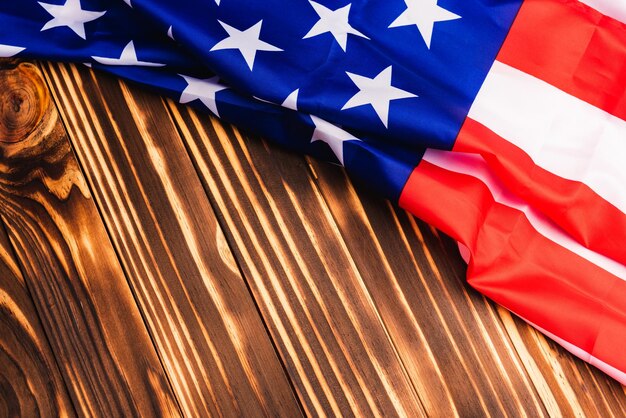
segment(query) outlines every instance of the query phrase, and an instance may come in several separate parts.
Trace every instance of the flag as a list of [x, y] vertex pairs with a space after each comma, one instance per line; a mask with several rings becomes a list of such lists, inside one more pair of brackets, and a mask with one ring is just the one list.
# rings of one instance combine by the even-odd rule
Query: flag
[[343, 165], [355, 181], [392, 200], [457, 240], [468, 264], [468, 284], [521, 317], [579, 357], [626, 384], [626, 293], [626, 56], [626, 3], [609, 0], [351, 0], [340, 1], [222, 0], [23, 0], [0, 4], [0, 55], [82, 63], [152, 88], [181, 102], [197, 106], [224, 120], [265, 137], [285, 147]]

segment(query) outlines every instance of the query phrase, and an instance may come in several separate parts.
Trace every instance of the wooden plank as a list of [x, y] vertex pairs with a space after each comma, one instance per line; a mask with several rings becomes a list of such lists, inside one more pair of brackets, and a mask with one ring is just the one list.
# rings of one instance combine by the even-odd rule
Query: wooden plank
[[394, 208], [387, 202], [369, 195], [365, 189], [357, 192], [340, 168], [310, 160], [317, 176], [321, 191], [347, 243], [351, 254], [373, 296], [411, 377], [420, 390], [428, 411], [433, 414], [445, 407], [450, 411], [470, 416], [497, 415], [518, 415], [523, 411], [531, 415], [542, 415], [545, 410], [506, 336], [500, 331], [501, 325], [476, 293], [469, 293], [461, 281], [464, 269], [461, 265], [448, 262], [449, 254], [445, 254], [438, 243], [426, 244], [425, 240], [438, 240], [429, 227]]
[[[245, 141], [237, 133], [214, 122], [212, 130], [206, 119], [178, 106], [172, 106], [173, 115], [179, 125], [207, 188], [212, 195], [242, 259], [247, 260], [244, 269], [275, 337], [297, 386], [309, 384], [316, 395], [323, 394], [326, 382], [300, 380], [297, 362], [289, 363], [298, 353], [298, 347], [292, 343], [289, 325], [299, 324], [297, 314], [291, 314], [290, 323], [279, 322], [274, 316], [294, 312], [291, 303], [297, 306], [314, 300], [303, 291], [309, 284], [306, 279], [292, 280], [293, 295], [270, 279], [284, 274], [293, 278], [315, 251], [302, 242], [303, 237], [317, 245], [340, 246], [320, 256], [318, 263], [325, 264], [332, 259], [336, 269], [349, 271], [360, 279], [359, 285], [352, 284], [352, 291], [362, 291], [370, 300], [401, 361], [401, 366], [417, 392], [426, 413], [433, 415], [589, 415], [619, 416], [623, 409], [619, 385], [604, 376], [608, 386], [598, 385], [591, 391], [581, 381], [595, 374], [581, 363], [583, 379], [570, 375], [563, 379], [559, 369], [541, 369], [546, 378], [529, 366], [528, 357], [520, 353], [519, 340], [514, 341], [507, 324], [503, 324], [503, 313], [467, 286], [463, 278], [465, 267], [449, 239], [443, 240], [435, 231], [404, 213], [362, 193], [356, 193], [344, 176], [326, 165], [311, 164], [324, 201], [315, 203], [303, 196], [316, 193], [302, 173], [303, 163], [298, 159], [252, 141]], [[353, 342], [342, 332], [323, 334], [313, 329], [311, 333], [322, 336], [323, 344], [337, 343], [352, 347]], [[307, 408], [317, 411], [327, 406], [315, 398], [304, 398]], [[325, 229], [315, 224], [323, 213], [332, 228]], [[330, 275], [334, 286], [340, 286], [345, 277]], [[578, 362], [568, 357], [564, 360], [556, 353], [551, 361]], [[296, 232], [298, 223], [305, 225], [307, 235]], [[306, 336], [297, 342], [304, 347], [311, 344]], [[316, 284], [324, 274], [311, 274]], [[534, 346], [535, 342], [524, 339], [520, 344]], [[359, 410], [352, 404], [340, 406], [354, 411]], [[265, 250], [268, 245], [275, 246], [276, 254]], [[370, 387], [381, 386], [374, 380], [365, 384]], [[280, 246], [291, 247], [287, 257]], [[287, 262], [290, 255], [294, 258], [295, 268]], [[333, 292], [321, 292], [318, 301]], [[332, 399], [321, 398], [332, 407]], [[289, 234], [297, 239], [289, 243]], [[367, 347], [367, 340], [357, 342]], [[334, 368], [335, 377], [342, 372]], [[232, 180], [236, 172], [240, 179]]]
[[[556, 398], [558, 408], [547, 409], [550, 415], [566, 415], [609, 416], [623, 417], [626, 404], [626, 393], [619, 383], [605, 374], [569, 353], [557, 344], [548, 339], [521, 320], [499, 306], [496, 311], [529, 374], [546, 405], [551, 405]], [[445, 253], [444, 260], [464, 265], [459, 256], [457, 246], [451, 239], [443, 240], [439, 239], [435, 241], [443, 248]], [[427, 245], [432, 248], [436, 242], [426, 240]], [[484, 297], [483, 302], [495, 306]], [[549, 389], [551, 396], [545, 396]]]
[[[523, 413], [534, 415], [546, 412], [551, 416], [558, 415], [620, 416], [623, 412], [625, 397], [620, 385], [598, 371], [591, 371], [587, 364], [558, 349], [522, 321], [512, 319], [511, 314], [480, 296], [465, 283], [465, 267], [452, 240], [442, 236], [427, 225], [367, 194], [366, 190], [355, 190], [341, 169], [330, 165], [310, 160], [319, 179], [320, 188], [373, 295], [389, 327], [408, 369], [413, 370], [438, 411], [444, 400], [437, 397], [438, 385], [448, 388], [449, 398], [459, 412], [482, 415], [488, 413], [517, 415]], [[421, 360], [417, 365], [412, 354], [416, 334], [424, 338], [420, 343], [430, 347], [431, 356], [418, 355], [418, 359], [429, 358], [433, 369], [440, 370], [440, 375], [422, 369], [430, 368]], [[406, 300], [405, 309], [398, 309], [402, 300]], [[482, 412], [474, 409], [480, 405], [486, 410]]]
[[[307, 412], [355, 413], [407, 412], [400, 407], [386, 410], [377, 406], [385, 398], [409, 404], [432, 415], [565, 415], [622, 416], [624, 412], [624, 389], [598, 371], [577, 360], [502, 309], [495, 306], [468, 288], [463, 279], [464, 269], [453, 242], [384, 202], [356, 191], [338, 169], [311, 161], [315, 182], [303, 174], [308, 166], [301, 160], [259, 143], [245, 143], [237, 133], [171, 104], [172, 111], [220, 215], [262, 311]], [[363, 395], [346, 376], [355, 375], [356, 385], [385, 386], [379, 376], [358, 370], [365, 358], [373, 364], [386, 356], [368, 349], [371, 342], [353, 342], [369, 338], [358, 329], [373, 325], [388, 336], [390, 358], [394, 357], [408, 389], [405, 393], [391, 386]], [[160, 129], [170, 130], [148, 99], [128, 98], [126, 87], [120, 87], [119, 97], [110, 103], [121, 112], [148, 113], [143, 119], [161, 121]], [[374, 314], [355, 324], [352, 317], [335, 317], [336, 309], [347, 300], [348, 310], [371, 303]], [[129, 160], [146, 154], [148, 148], [129, 149], [123, 148]], [[348, 300], [341, 293], [350, 284], [363, 294]], [[125, 178], [135, 183], [153, 184], [156, 177]], [[167, 161], [179, 161], [178, 153], [165, 153]], [[318, 317], [330, 324], [330, 332], [319, 326]], [[308, 209], [322, 212], [325, 216], [306, 216]], [[244, 173], [243, 181], [232, 181], [233, 173]], [[332, 286], [317, 282], [325, 273]], [[314, 245], [330, 238], [336, 244], [323, 243], [321, 250]], [[141, 131], [143, 135], [154, 136], [154, 127]], [[138, 135], [120, 128], [126, 139]], [[105, 186], [110, 177], [102, 175], [99, 185]], [[340, 277], [344, 267], [354, 278]], [[84, 96], [96, 97], [101, 93], [87, 91]], [[152, 206], [171, 205], [166, 199]], [[322, 270], [311, 267], [314, 263], [324, 264]], [[159, 149], [167, 149], [167, 142], [159, 142]], [[416, 392], [423, 407], [414, 400]], [[266, 250], [268, 245], [275, 245], [274, 251]], [[317, 260], [307, 252], [317, 252]], [[374, 345], [384, 340], [373, 338]], [[358, 298], [371, 299], [363, 304]], [[277, 271], [279, 280], [272, 282]]]
[[183, 144], [163, 102], [159, 97], [119, 82], [111, 77], [68, 65], [46, 64], [45, 70], [79, 158], [136, 295], [138, 301], [184, 413], [189, 416], [296, 416], [302, 413], [265, 328]]
[[24, 416], [48, 416], [71, 417], [76, 415], [59, 370], [18, 265], [13, 255], [3, 224], [0, 228], [0, 417]]
[[549, 403], [549, 399], [546, 395], [549, 391], [554, 403], [545, 405], [551, 407], [552, 414], [596, 416], [609, 417], [621, 417], [626, 416], [626, 395], [622, 386], [597, 369], [574, 357], [559, 346], [536, 331], [526, 323], [503, 308], [497, 307], [498, 313], [537, 389], [544, 399]]
[[81, 415], [98, 416], [128, 416], [179, 415], [179, 410], [137, 306], [77, 163], [39, 70], [31, 64], [23, 63], [15, 68], [2, 71], [0, 77], [1, 113], [4, 141], [0, 143], [0, 211], [38, 313], [77, 412]]
[[[381, 327], [393, 342], [392, 347], [406, 360], [399, 366], [406, 372], [429, 414], [481, 414], [518, 412], [523, 409], [543, 413], [544, 409], [518, 363], [512, 362], [508, 367], [524, 377], [510, 384], [503, 369], [494, 383], [485, 377], [490, 373], [499, 372], [491, 365], [501, 360], [494, 354], [478, 361], [481, 349], [473, 345], [472, 333], [482, 332], [488, 337], [488, 332], [475, 325], [470, 331], [459, 325], [450, 331], [460, 342], [453, 338], [447, 346], [437, 346], [447, 322], [436, 322], [438, 305], [427, 299], [433, 295], [426, 292], [417, 293], [416, 279], [422, 274], [422, 281], [436, 278], [423, 253], [419, 262], [403, 248], [402, 233], [393, 223], [393, 216], [381, 217], [384, 212], [378, 208], [380, 239], [374, 234], [370, 225], [351, 224], [347, 233], [344, 225], [362, 206], [345, 197], [351, 185], [340, 183], [335, 191], [342, 189], [344, 194], [329, 204], [304, 197], [318, 193], [309, 176], [303, 176], [304, 165], [297, 159], [251, 141], [245, 143], [234, 130], [227, 139], [218, 124], [213, 124], [216, 133], [206, 132], [206, 120], [199, 124], [193, 115], [173, 107], [175, 116], [190, 143], [190, 148], [213, 196], [220, 194], [233, 202], [219, 203], [227, 224], [230, 213], [238, 212], [239, 217], [249, 216], [245, 208], [237, 208], [235, 199], [241, 199], [242, 192], [228, 193], [227, 187], [236, 187], [227, 183], [229, 175], [219, 173], [218, 168], [228, 169], [231, 164], [235, 173], [254, 172], [246, 185], [257, 200], [250, 203], [258, 213], [260, 200], [269, 196], [277, 201], [267, 217], [258, 221], [271, 225], [262, 227], [263, 234], [291, 234], [298, 237], [298, 246], [291, 251], [302, 251], [296, 257], [309, 257], [300, 233], [292, 226], [283, 227], [280, 223], [299, 221], [305, 224], [311, 222], [328, 223], [332, 226], [325, 231], [321, 226], [309, 227], [308, 235], [314, 246], [328, 246], [332, 249], [317, 261], [324, 264], [333, 259], [337, 269], [352, 271], [361, 282], [348, 284], [354, 293], [359, 288], [370, 299]], [[422, 330], [416, 318], [435, 317], [430, 329]], [[351, 347], [354, 343], [343, 342], [344, 334], [324, 335], [325, 343], [332, 339]], [[393, 244], [399, 252], [394, 260], [382, 251], [381, 241], [387, 249]], [[239, 228], [238, 235], [250, 230], [245, 221], [238, 219], [231, 228]], [[454, 315], [457, 307], [450, 302], [438, 315]], [[334, 286], [346, 285], [350, 282], [340, 275], [330, 279]], [[369, 334], [359, 336], [363, 345], [371, 344]], [[439, 365], [435, 361], [430, 344], [435, 344]], [[248, 251], [243, 258], [254, 260], [255, 255]], [[332, 301], [331, 292], [319, 293]], [[322, 221], [316, 214], [325, 212], [326, 218]], [[495, 384], [509, 383], [505, 390]], [[416, 299], [408, 290], [424, 297]], [[209, 183], [218, 181], [226, 184], [216, 186]], [[460, 320], [453, 317], [452, 325], [457, 325]], [[449, 270], [444, 273], [458, 274], [458, 270]], [[392, 269], [405, 269], [397, 274]], [[450, 368], [445, 361], [455, 362]], [[238, 168], [234, 162], [244, 165]], [[216, 143], [224, 148], [221, 152]], [[415, 343], [421, 337], [420, 344]]]
[[424, 414], [417, 390], [412, 384], [384, 325], [379, 312], [354, 263], [328, 209], [308, 173], [303, 159], [266, 146], [260, 141], [245, 141], [238, 132], [210, 118], [170, 102], [172, 113], [196, 163], [203, 182], [216, 207], [242, 268], [308, 415], [363, 416], [416, 416]]

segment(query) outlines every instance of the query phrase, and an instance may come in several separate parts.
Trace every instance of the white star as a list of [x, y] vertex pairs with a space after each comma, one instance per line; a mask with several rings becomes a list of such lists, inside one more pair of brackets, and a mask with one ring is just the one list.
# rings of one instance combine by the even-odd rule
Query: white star
[[167, 33], [168, 37], [172, 39], [172, 40], [176, 40], [175, 39], [173, 35], [173, 26], [170, 26], [168, 29]]
[[0, 44], [0, 57], [5, 58], [12, 57], [16, 55], [26, 49], [26, 48], [8, 45]]
[[389, 25], [389, 28], [404, 26], [416, 25], [428, 48], [430, 47], [434, 25], [436, 22], [440, 22], [458, 19], [462, 17], [437, 5], [437, 0], [404, 0], [408, 8]]
[[182, 92], [179, 101], [182, 104], [188, 103], [198, 99], [212, 112], [219, 117], [219, 114], [215, 98], [217, 92], [224, 90], [228, 88], [218, 82], [219, 77], [217, 76], [207, 79], [200, 79], [178, 74], [184, 78], [188, 85]]
[[346, 51], [347, 40], [348, 34], [352, 34], [358, 36], [368, 39], [369, 38], [351, 26], [348, 20], [351, 3], [334, 11], [313, 1], [308, 0], [320, 18], [310, 30], [302, 39], [305, 39], [325, 33], [330, 32], [341, 47], [344, 52]]
[[53, 18], [44, 25], [41, 30], [42, 31], [58, 27], [66, 26], [76, 33], [80, 38], [86, 39], [85, 29], [84, 24], [97, 19], [104, 15], [105, 11], [99, 12], [82, 10], [80, 0], [68, 0], [62, 5], [51, 4], [38, 2]]
[[111, 58], [107, 57], [91, 56], [95, 61], [101, 64], [107, 65], [128, 66], [160, 67], [165, 66], [165, 64], [141, 61], [139, 61], [137, 57], [136, 52], [133, 41], [130, 41], [125, 47], [122, 52], [119, 58]]
[[131, 0], [124, 0], [125, 3], [132, 8], [133, 7], [131, 3]]
[[328, 144], [342, 165], [344, 165], [344, 159], [343, 150], [344, 142], [349, 141], [360, 141], [351, 134], [336, 126], [324, 120], [312, 115], [309, 115], [315, 125], [315, 129], [311, 139], [311, 143], [320, 140]]
[[360, 90], [343, 106], [341, 110], [348, 109], [368, 104], [372, 106], [386, 128], [388, 126], [388, 120], [390, 101], [398, 99], [417, 97], [418, 96], [395, 87], [391, 85], [392, 70], [392, 66], [389, 66], [372, 79], [347, 72], [346, 73]]
[[289, 94], [282, 104], [282, 107], [288, 108], [292, 110], [298, 110], [297, 106], [297, 102], [299, 93], [299, 89], [297, 89], [293, 91], [293, 92]]
[[270, 44], [260, 40], [260, 33], [262, 25], [262, 19], [251, 27], [243, 31], [241, 31], [218, 20], [220, 24], [229, 35], [229, 36], [212, 47], [210, 51], [215, 51], [229, 49], [238, 49], [243, 56], [251, 71], [252, 71], [257, 51], [281, 51], [283, 50]]

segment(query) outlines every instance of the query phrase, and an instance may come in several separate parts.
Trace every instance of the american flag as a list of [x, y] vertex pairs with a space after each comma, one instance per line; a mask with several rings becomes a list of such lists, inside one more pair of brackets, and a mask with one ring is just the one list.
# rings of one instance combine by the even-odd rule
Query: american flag
[[0, 3], [0, 56], [78, 62], [145, 85], [177, 100], [203, 108], [226, 121], [259, 134], [290, 149], [342, 164], [353, 178], [455, 238], [468, 264], [467, 280], [472, 286], [518, 315], [575, 354], [626, 384], [626, 215], [626, 3], [622, 0], [188, 0], [19, 0]]

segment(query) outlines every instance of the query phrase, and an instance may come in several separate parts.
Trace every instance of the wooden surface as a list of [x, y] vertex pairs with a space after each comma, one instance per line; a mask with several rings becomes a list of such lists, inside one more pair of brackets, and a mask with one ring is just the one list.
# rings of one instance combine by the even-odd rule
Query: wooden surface
[[468, 287], [464, 280], [464, 265], [453, 242], [417, 219], [352, 185], [340, 168], [290, 154], [195, 111], [89, 69], [62, 64], [4, 62], [0, 64], [0, 417], [11, 416], [386, 416], [626, 416], [626, 393], [621, 385], [571, 355]]

